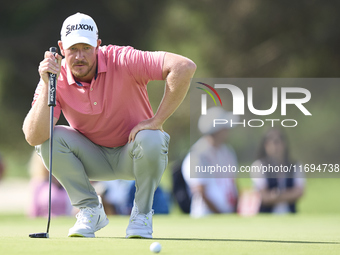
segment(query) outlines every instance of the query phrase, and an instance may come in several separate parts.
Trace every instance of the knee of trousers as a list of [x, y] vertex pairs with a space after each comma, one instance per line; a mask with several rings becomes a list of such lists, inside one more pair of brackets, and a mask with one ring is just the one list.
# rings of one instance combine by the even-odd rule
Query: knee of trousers
[[161, 167], [164, 164], [164, 170], [167, 164], [168, 157], [168, 149], [169, 145], [170, 137], [167, 133], [159, 130], [143, 130], [138, 132], [135, 139], [135, 143], [132, 150], [132, 154], [135, 160], [143, 158], [147, 160], [151, 164], [157, 164]]

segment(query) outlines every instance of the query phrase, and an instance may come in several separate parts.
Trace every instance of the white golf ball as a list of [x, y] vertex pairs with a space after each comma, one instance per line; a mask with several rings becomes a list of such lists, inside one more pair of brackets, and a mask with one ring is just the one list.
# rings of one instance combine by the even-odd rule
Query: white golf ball
[[161, 248], [161, 244], [157, 242], [153, 242], [150, 246], [150, 251], [155, 252], [153, 253], [158, 253], [160, 252], [162, 247]]

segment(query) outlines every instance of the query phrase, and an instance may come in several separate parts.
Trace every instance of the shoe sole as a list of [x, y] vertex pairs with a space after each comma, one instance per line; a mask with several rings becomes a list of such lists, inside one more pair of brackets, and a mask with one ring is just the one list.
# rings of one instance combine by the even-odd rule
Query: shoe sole
[[130, 236], [126, 236], [126, 238], [131, 239], [152, 239], [153, 237], [152, 236], [148, 236], [134, 235], [128, 235]]
[[68, 235], [68, 237], [79, 237], [83, 238], [86, 237], [91, 237], [89, 236], [85, 236], [78, 233], [73, 233], [75, 234]]
[[137, 239], [143, 239], [143, 237], [138, 235], [132, 235], [126, 238], [132, 239], [134, 238]]

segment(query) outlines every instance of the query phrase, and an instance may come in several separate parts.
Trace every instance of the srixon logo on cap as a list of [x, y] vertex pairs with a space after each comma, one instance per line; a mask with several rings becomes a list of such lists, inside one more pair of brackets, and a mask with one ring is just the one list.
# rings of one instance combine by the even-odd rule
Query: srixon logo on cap
[[66, 31], [67, 29], [66, 34], [66, 36], [70, 34], [72, 31], [79, 30], [86, 30], [93, 31], [93, 26], [91, 26], [87, 24], [77, 24], [73, 25], [69, 24], [68, 26], [67, 24]]

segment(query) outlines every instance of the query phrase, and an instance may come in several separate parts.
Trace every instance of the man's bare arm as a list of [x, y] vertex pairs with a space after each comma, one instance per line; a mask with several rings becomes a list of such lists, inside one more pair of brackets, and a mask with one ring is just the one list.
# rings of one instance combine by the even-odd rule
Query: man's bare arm
[[301, 198], [305, 190], [301, 187], [293, 187], [281, 192], [277, 190], [272, 190], [264, 189], [260, 191], [262, 202], [265, 205], [271, 206], [284, 202], [288, 203], [292, 203], [296, 202], [299, 198]]
[[[34, 146], [41, 144], [49, 138], [50, 110], [48, 106], [48, 85], [49, 73], [53, 73], [59, 76], [62, 57], [57, 54], [55, 58], [51, 52], [45, 52], [45, 56], [44, 60], [40, 63], [39, 68], [41, 90], [39, 96], [27, 115], [24, 121], [23, 126], [23, 133], [24, 131], [26, 141], [31, 145]], [[58, 119], [54, 117], [54, 126]], [[57, 58], [57, 62], [55, 61]]]
[[163, 69], [163, 79], [166, 80], [166, 86], [163, 98], [154, 117], [150, 119], [142, 121], [133, 128], [130, 133], [129, 138], [129, 142], [133, 141], [137, 133], [141, 130], [148, 129], [157, 130], [162, 130], [162, 126], [167, 119], [171, 116], [182, 102], [186, 95], [190, 85], [190, 81], [193, 76], [196, 69], [195, 63], [189, 59], [182, 56], [171, 53], [166, 53], [165, 55]]

